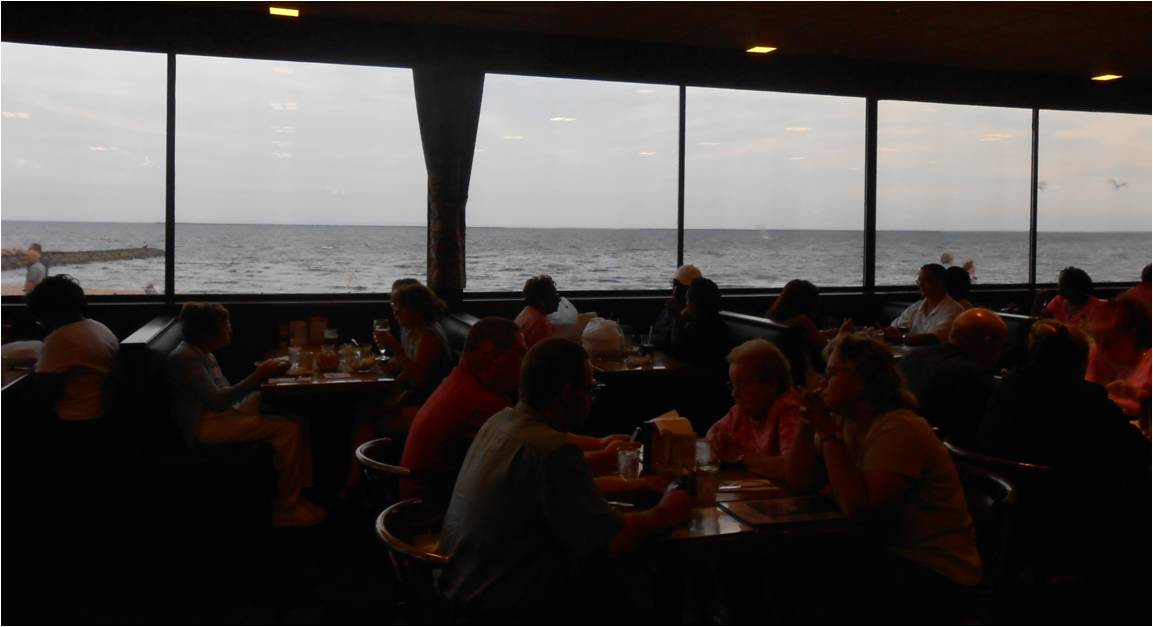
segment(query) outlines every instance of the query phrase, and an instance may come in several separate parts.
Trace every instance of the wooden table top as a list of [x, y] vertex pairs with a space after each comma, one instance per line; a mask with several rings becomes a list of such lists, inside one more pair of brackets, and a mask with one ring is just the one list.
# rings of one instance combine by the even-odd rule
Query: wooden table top
[[[397, 383], [393, 376], [384, 372], [379, 361], [371, 370], [346, 372], [339, 370], [329, 370], [316, 372], [290, 370], [281, 376], [271, 378], [260, 386], [262, 393], [275, 395], [282, 394], [316, 394], [384, 391], [394, 389]], [[280, 357], [286, 354], [286, 350], [279, 350], [269, 357]]]

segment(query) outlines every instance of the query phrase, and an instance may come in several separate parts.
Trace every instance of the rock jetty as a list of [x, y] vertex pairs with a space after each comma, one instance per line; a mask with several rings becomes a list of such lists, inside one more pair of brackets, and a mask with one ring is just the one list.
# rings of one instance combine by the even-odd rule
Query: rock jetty
[[[41, 259], [50, 269], [55, 267], [89, 263], [158, 257], [162, 257], [165, 253], [163, 249], [142, 247], [137, 248], [102, 250], [93, 251], [57, 252], [44, 252]], [[0, 258], [2, 270], [18, 269], [28, 265], [22, 251], [10, 251], [6, 250]]]

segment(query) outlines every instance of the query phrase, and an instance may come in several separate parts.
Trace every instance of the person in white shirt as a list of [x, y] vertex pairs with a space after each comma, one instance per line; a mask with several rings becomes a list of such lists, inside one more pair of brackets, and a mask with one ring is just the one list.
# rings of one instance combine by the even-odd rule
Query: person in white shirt
[[963, 306], [949, 296], [946, 290], [947, 278], [947, 271], [941, 264], [925, 264], [920, 270], [917, 283], [923, 298], [909, 307], [884, 330], [886, 340], [897, 342], [902, 341], [907, 345], [914, 346], [937, 344], [947, 340], [954, 318], [964, 310]]
[[75, 279], [66, 274], [44, 278], [27, 296], [27, 304], [30, 314], [50, 331], [44, 341], [40, 357], [35, 367], [35, 379], [39, 397], [48, 405], [59, 420], [69, 422], [95, 421], [105, 416], [106, 383], [114, 367], [119, 344], [114, 334], [104, 325], [83, 315], [86, 304], [84, 292]]

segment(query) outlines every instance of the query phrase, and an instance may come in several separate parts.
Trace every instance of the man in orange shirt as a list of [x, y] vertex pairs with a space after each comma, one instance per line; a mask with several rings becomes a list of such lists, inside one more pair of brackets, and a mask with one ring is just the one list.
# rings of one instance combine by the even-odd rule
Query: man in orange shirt
[[502, 318], [484, 318], [473, 326], [466, 339], [460, 362], [422, 405], [412, 421], [400, 465], [412, 469], [414, 477], [401, 483], [401, 493], [404, 498], [420, 496], [446, 504], [458, 471], [471, 441], [488, 418], [512, 404], [518, 387], [520, 364], [526, 350], [524, 337], [515, 322]]

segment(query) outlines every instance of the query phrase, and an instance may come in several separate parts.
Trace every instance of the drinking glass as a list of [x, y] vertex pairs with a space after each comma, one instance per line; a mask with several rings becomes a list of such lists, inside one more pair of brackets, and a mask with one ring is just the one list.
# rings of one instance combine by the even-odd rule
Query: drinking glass
[[618, 473], [623, 480], [630, 481], [639, 479], [642, 469], [641, 459], [643, 447], [640, 443], [634, 442], [630, 442], [618, 450]]
[[698, 465], [695, 474], [695, 479], [697, 502], [698, 506], [709, 506], [715, 504], [719, 481], [719, 466], [715, 465]]
[[387, 355], [387, 350], [380, 339], [383, 334], [390, 331], [390, 324], [389, 319], [385, 318], [381, 319], [373, 319], [373, 338], [374, 342], [378, 348], [381, 355], [383, 356]]

